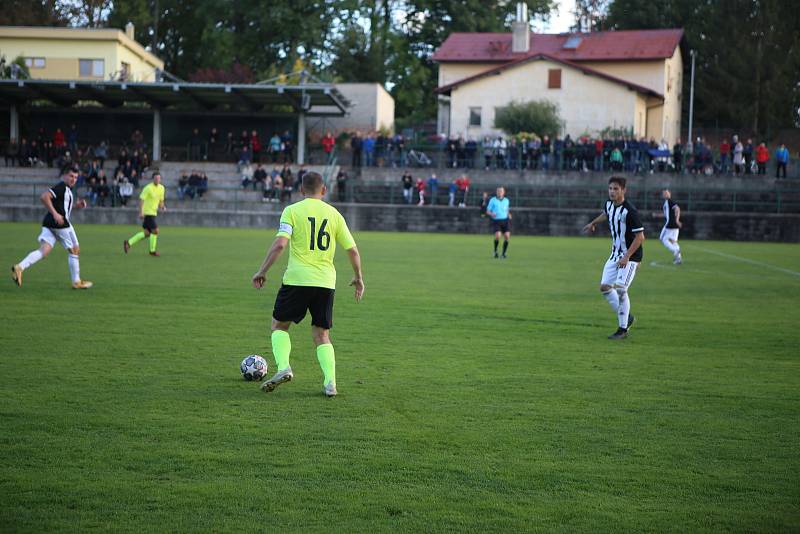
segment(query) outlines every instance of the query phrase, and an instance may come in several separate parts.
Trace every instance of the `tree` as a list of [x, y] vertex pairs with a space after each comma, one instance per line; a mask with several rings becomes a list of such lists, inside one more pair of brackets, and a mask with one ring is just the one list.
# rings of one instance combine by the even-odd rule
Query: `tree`
[[609, 0], [576, 0], [573, 14], [575, 17], [575, 23], [572, 28], [573, 31], [582, 32], [591, 32], [603, 30], [609, 2]]
[[546, 100], [518, 102], [512, 102], [506, 106], [498, 109], [495, 118], [495, 127], [501, 129], [509, 135], [515, 135], [523, 132], [536, 134], [540, 136], [547, 135], [552, 137], [558, 134], [562, 126], [562, 121], [559, 114], [559, 110], [556, 104]]

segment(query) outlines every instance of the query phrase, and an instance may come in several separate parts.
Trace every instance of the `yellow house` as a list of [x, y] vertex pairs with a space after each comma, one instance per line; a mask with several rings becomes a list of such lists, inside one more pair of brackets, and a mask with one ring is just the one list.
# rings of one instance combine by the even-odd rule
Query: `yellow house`
[[134, 39], [134, 27], [129, 22], [124, 32], [117, 29], [96, 29], [0, 26], [0, 54], [9, 62], [20, 56], [24, 58], [32, 79], [65, 80], [111, 80], [141, 82], [157, 82], [156, 70], [163, 71], [164, 62], [148, 51]]
[[439, 65], [439, 109], [438, 128], [441, 133], [477, 138], [501, 133], [494, 125], [495, 111], [513, 101], [548, 100], [558, 105], [564, 125], [562, 133], [575, 137], [585, 133], [594, 134], [608, 127], [631, 130], [634, 135], [673, 143], [680, 137], [681, 127], [682, 75], [683, 67], [680, 47], [683, 31], [679, 29], [605, 32], [582, 34], [531, 34], [523, 8], [510, 33], [455, 33], [450, 35], [432, 57]]

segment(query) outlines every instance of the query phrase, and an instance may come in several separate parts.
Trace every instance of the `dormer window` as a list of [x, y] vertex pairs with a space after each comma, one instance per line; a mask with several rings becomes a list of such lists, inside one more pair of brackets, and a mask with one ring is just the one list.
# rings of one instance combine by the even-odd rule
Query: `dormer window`
[[564, 50], [577, 50], [582, 42], [582, 37], [579, 35], [571, 35], [564, 44], [563, 47]]

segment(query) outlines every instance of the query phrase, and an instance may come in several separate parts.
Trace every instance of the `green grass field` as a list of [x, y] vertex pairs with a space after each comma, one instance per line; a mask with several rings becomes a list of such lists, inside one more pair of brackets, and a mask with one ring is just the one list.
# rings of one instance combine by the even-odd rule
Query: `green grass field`
[[8, 276], [0, 286], [0, 531], [313, 531], [345, 532], [442, 531], [799, 531], [800, 519], [800, 247], [796, 245], [704, 242], [683, 242], [685, 265], [673, 268], [670, 254], [652, 237], [645, 245], [645, 261], [630, 292], [637, 324], [627, 341], [608, 341], [616, 319], [596, 288], [609, 245], [607, 238], [514, 238], [508, 261], [491, 260], [489, 236], [357, 233], [368, 288], [362, 304], [353, 303], [345, 254], [339, 254], [340, 287], [332, 336], [337, 352], [339, 397], [326, 400], [309, 333], [309, 320], [293, 328], [293, 381], [267, 396], [239, 377], [238, 364], [246, 354], [261, 353], [271, 362], [268, 323], [284, 260], [263, 291], [252, 290], [249, 282], [273, 236], [272, 230], [164, 228], [159, 244], [163, 257], [150, 258], [142, 242], [125, 257], [120, 243], [135, 227], [79, 225], [83, 278], [96, 282], [93, 290], [70, 290], [65, 252], [59, 249], [26, 272], [22, 289], [12, 284], [7, 269], [35, 246], [38, 224], [1, 224], [0, 261]]

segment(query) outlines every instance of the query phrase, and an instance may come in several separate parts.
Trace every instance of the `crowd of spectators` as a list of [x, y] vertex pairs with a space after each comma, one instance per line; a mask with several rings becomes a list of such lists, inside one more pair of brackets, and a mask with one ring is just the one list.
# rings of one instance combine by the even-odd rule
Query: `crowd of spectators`
[[[400, 178], [404, 204], [415, 204], [419, 206], [438, 204], [439, 195], [443, 190], [447, 190], [447, 205], [451, 207], [466, 207], [469, 195], [471, 183], [470, 179], [466, 174], [462, 174], [443, 187], [441, 187], [436, 173], [431, 173], [426, 181], [420, 177], [414, 178], [410, 171], [406, 171]], [[339, 193], [341, 201], [342, 199], [343, 191], [340, 186]]]
[[242, 130], [241, 134], [237, 136], [230, 130], [224, 138], [218, 128], [212, 128], [206, 135], [202, 134], [198, 128], [194, 128], [189, 140], [187, 159], [191, 161], [234, 161], [240, 169], [243, 165], [267, 162], [289, 164], [294, 161], [294, 136], [287, 130], [280, 134], [276, 131], [269, 137], [262, 138], [257, 130]]
[[241, 185], [244, 189], [251, 187], [262, 192], [262, 202], [290, 202], [294, 193], [299, 192], [303, 177], [307, 171], [305, 165], [301, 165], [295, 176], [288, 162], [280, 168], [276, 166], [269, 172], [265, 169], [262, 163], [258, 163], [254, 166], [248, 163], [240, 167], [241, 179]]
[[[765, 142], [755, 145], [751, 139], [741, 143], [736, 135], [731, 139], [723, 139], [718, 146], [712, 146], [701, 137], [684, 145], [680, 139], [670, 146], [667, 141], [626, 136], [608, 137], [593, 137], [586, 135], [573, 139], [570, 135], [550, 137], [525, 134], [514, 137], [485, 137], [481, 140], [456, 136], [438, 136], [425, 146], [409, 144], [402, 134], [390, 135], [374, 131], [365, 135], [355, 131], [350, 137], [351, 165], [355, 167], [429, 167], [437, 158], [442, 167], [468, 169], [503, 170], [507, 169], [557, 171], [622, 171], [635, 173], [662, 172], [715, 174], [766, 174], [766, 167], [771, 159], [775, 160], [776, 177], [785, 177], [790, 154], [782, 142], [771, 153]], [[336, 141], [331, 132], [327, 132], [321, 142], [325, 154], [331, 155]]]

